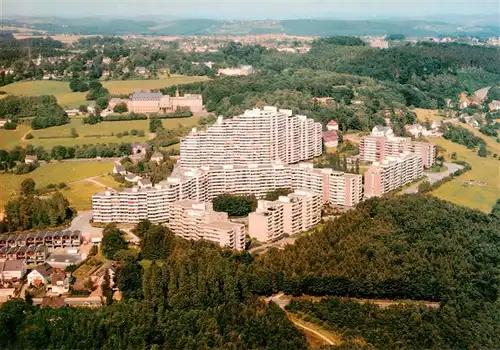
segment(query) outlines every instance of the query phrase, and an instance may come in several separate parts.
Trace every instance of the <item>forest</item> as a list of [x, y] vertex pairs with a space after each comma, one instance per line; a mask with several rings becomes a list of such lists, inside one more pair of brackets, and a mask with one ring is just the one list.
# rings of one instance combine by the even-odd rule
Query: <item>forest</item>
[[175, 236], [168, 228], [141, 221], [133, 231], [142, 239], [140, 251], [125, 247], [121, 232], [111, 225], [107, 227], [102, 249], [118, 263], [116, 282], [125, 300], [94, 310], [62, 308], [57, 310], [36, 308], [18, 301], [7, 302], [0, 310], [0, 346], [13, 348], [94, 348], [131, 346], [135, 348], [241, 348], [300, 349], [306, 347], [305, 338], [292, 325], [281, 310], [272, 303], [267, 305], [258, 297], [282, 291], [292, 295], [347, 296], [440, 301], [440, 310], [430, 310], [416, 306], [395, 307], [385, 310], [333, 298], [313, 304], [301, 301], [292, 303], [288, 310], [303, 313], [342, 333], [348, 348], [357, 346], [351, 340], [362, 337], [371, 346], [386, 348], [496, 348], [500, 331], [498, 300], [500, 250], [498, 231], [500, 220], [496, 214], [488, 215], [423, 195], [409, 195], [401, 197], [370, 199], [337, 219], [326, 223], [322, 230], [301, 238], [283, 250], [273, 249], [261, 256], [231, 251], [203, 241], [187, 241]]
[[5, 206], [5, 216], [2, 223], [2, 230], [13, 232], [34, 229], [42, 229], [50, 227], [58, 227], [68, 223], [76, 213], [69, 205], [68, 201], [60, 192], [56, 192], [47, 198], [42, 198], [36, 195], [35, 190], [35, 184], [33, 180], [27, 178], [21, 185], [20, 191], [21, 195], [15, 199], [9, 200]]
[[473, 301], [462, 305], [456, 302], [443, 304], [439, 309], [432, 309], [418, 304], [406, 305], [401, 304], [382, 309], [373, 304], [367, 303], [363, 304], [346, 299], [330, 297], [318, 302], [306, 301], [293, 301], [286, 309], [291, 312], [303, 314], [307, 320], [319, 323], [325, 328], [343, 334], [344, 348], [361, 348], [360, 339], [367, 343], [366, 348], [389, 349], [434, 349], [497, 348], [500, 343], [500, 306], [496, 303], [478, 303]]
[[19, 97], [15, 96], [9, 96], [0, 100], [0, 118], [10, 119], [13, 123], [17, 123], [20, 119], [28, 117], [33, 117], [31, 120], [31, 127], [34, 129], [39, 129], [66, 124], [70, 122], [67, 113], [58, 105], [55, 97], [51, 95], [42, 95], [40, 96], [23, 96]]

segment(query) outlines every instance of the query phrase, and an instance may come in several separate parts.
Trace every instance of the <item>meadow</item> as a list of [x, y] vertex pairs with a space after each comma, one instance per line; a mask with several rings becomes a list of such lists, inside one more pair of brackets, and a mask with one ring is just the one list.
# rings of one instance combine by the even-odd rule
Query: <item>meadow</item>
[[31, 178], [36, 182], [37, 188], [43, 187], [51, 183], [58, 184], [65, 181], [69, 188], [62, 191], [63, 193], [77, 210], [83, 210], [90, 208], [90, 195], [101, 190], [103, 188], [85, 181], [75, 182], [86, 178], [109, 173], [115, 163], [107, 161], [82, 161], [80, 162], [53, 162], [48, 164], [44, 164], [32, 172], [24, 175], [6, 174], [0, 174], [0, 189], [1, 193], [0, 200], [0, 207], [2, 211], [4, 206], [8, 200], [18, 195], [19, 188], [22, 181], [27, 178]]
[[[87, 92], [72, 92], [69, 87], [69, 82], [65, 81], [56, 81], [49, 80], [45, 81], [26, 81], [18, 82], [1, 87], [0, 90], [7, 92], [7, 94], [12, 95], [39, 96], [37, 95], [54, 95], [57, 99], [59, 104], [65, 108], [75, 108], [83, 104], [90, 104], [85, 98]], [[155, 89], [201, 81], [208, 79], [207, 77], [171, 75], [172, 76], [154, 80], [122, 80], [115, 81], [111, 80], [102, 82], [103, 86], [109, 90], [111, 94], [127, 94], [139, 90]]]
[[[500, 198], [500, 161], [494, 158], [490, 155], [486, 158], [477, 157], [477, 151], [472, 151], [463, 146], [441, 138], [428, 139], [431, 142], [446, 149], [444, 153], [446, 159], [450, 161], [451, 153], [455, 152], [458, 160], [465, 161], [472, 165], [472, 170], [449, 182], [444, 184], [431, 193], [434, 195], [445, 200], [489, 213], [497, 199]], [[490, 149], [494, 153], [498, 153], [494, 149]], [[475, 181], [469, 185], [468, 181]]]
[[444, 117], [440, 115], [439, 115], [437, 110], [418, 108], [413, 109], [417, 116], [417, 120], [420, 122], [424, 122], [427, 118], [430, 122], [435, 121], [440, 121], [444, 119]]
[[[144, 120], [103, 122], [98, 124], [91, 125], [83, 124], [82, 118], [77, 117], [73, 117], [69, 124], [44, 129], [32, 130], [27, 125], [21, 125], [15, 130], [10, 130], [0, 129], [0, 149], [11, 149], [17, 145], [23, 145], [30, 144], [34, 146], [43, 146], [48, 149], [58, 145], [67, 146], [74, 146], [87, 144], [125, 143], [143, 142], [148, 140], [149, 120]], [[181, 126], [192, 127], [196, 126], [201, 117], [199, 115], [187, 118], [162, 119], [162, 124], [165, 129], [175, 129]], [[133, 129], [145, 131], [145, 136], [142, 137], [129, 135], [119, 138], [113, 135], [126, 131], [130, 132]], [[23, 136], [29, 131], [35, 138], [27, 140], [22, 140]], [[75, 138], [71, 137], [71, 129], [75, 129], [79, 136]]]

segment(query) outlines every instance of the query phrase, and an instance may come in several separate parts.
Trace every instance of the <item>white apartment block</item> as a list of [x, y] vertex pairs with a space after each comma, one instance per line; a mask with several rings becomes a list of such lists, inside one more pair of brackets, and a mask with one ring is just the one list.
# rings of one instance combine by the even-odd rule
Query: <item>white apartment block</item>
[[185, 168], [198, 168], [203, 166], [232, 165], [245, 165], [251, 163], [260, 163], [281, 162], [285, 164], [290, 164], [313, 158], [322, 154], [322, 125], [303, 115], [292, 115], [292, 110], [285, 110], [267, 106], [262, 109], [247, 110], [241, 115], [228, 119], [218, 118], [217, 122], [205, 131], [192, 130], [190, 134], [181, 140], [180, 151], [180, 158], [181, 166]]
[[411, 138], [403, 137], [396, 137], [390, 128], [386, 127], [374, 127], [371, 135], [361, 137], [359, 146], [360, 154], [360, 160], [368, 162], [376, 162], [384, 160], [387, 157], [398, 157], [399, 154], [407, 152], [415, 153], [421, 156], [423, 161], [423, 165], [427, 168], [432, 166], [435, 164], [436, 156], [436, 147], [431, 143], [412, 141]]
[[211, 200], [218, 195], [223, 193], [242, 194], [252, 194], [262, 198], [267, 192], [280, 188], [305, 188], [321, 195], [324, 202], [347, 207], [356, 206], [362, 199], [362, 176], [335, 171], [331, 169], [315, 169], [312, 164], [306, 163], [288, 165], [276, 164], [251, 164], [244, 166], [236, 166], [232, 165], [208, 167], [191, 170], [176, 168], [172, 176], [150, 188], [130, 188], [120, 192], [107, 191], [95, 194], [92, 198], [93, 214], [93, 221], [107, 223], [113, 222], [136, 223], [144, 218], [156, 223], [166, 222], [169, 218], [171, 203], [181, 200], [188, 199], [205, 202]]
[[186, 239], [197, 240], [201, 239], [213, 242], [223, 247], [229, 247], [236, 250], [243, 250], [245, 247], [245, 226], [242, 224], [233, 223], [229, 221], [227, 213], [214, 211], [211, 203], [195, 201], [196, 200], [180, 200], [172, 203], [170, 207], [170, 217], [167, 225], [174, 233]]
[[386, 157], [382, 162], [375, 162], [372, 164], [364, 175], [365, 182], [364, 185], [364, 193], [365, 197], [379, 196], [396, 189], [410, 182], [423, 176], [423, 168], [422, 157], [414, 153], [403, 153], [396, 157]]
[[307, 189], [298, 189], [287, 196], [281, 196], [277, 201], [259, 201], [257, 210], [249, 215], [249, 236], [265, 243], [286, 234], [294, 235], [307, 230], [313, 227], [319, 223], [321, 219], [321, 210], [323, 203], [321, 194]]

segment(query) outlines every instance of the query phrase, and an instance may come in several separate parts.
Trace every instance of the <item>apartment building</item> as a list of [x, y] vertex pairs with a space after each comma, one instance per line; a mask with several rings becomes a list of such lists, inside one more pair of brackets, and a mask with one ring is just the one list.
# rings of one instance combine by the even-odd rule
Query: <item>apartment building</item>
[[313, 158], [322, 154], [322, 125], [305, 116], [293, 115], [291, 110], [279, 110], [275, 107], [266, 106], [262, 109], [247, 110], [241, 115], [228, 119], [219, 118], [215, 124], [202, 132], [193, 129], [190, 134], [181, 140], [180, 151], [180, 161], [182, 167], [191, 168], [231, 164], [238, 165], [245, 165], [251, 163], [262, 163], [281, 162], [285, 164], [290, 164]]
[[387, 157], [398, 157], [399, 154], [407, 152], [415, 153], [422, 157], [424, 167], [428, 168], [435, 164], [436, 156], [436, 146], [430, 143], [414, 141], [407, 137], [395, 137], [390, 127], [374, 127], [371, 135], [361, 137], [359, 146], [360, 154], [360, 160], [368, 162], [378, 162], [383, 160]]
[[277, 201], [268, 201], [260, 200], [256, 211], [249, 214], [249, 236], [263, 242], [267, 242], [280, 237], [284, 234], [294, 235], [307, 230], [319, 223], [321, 219], [321, 210], [323, 203], [321, 194], [307, 189], [298, 189], [287, 196], [281, 196]]
[[267, 192], [280, 188], [290, 188], [294, 189], [303, 188], [313, 191], [322, 195], [323, 201], [339, 206], [352, 207], [359, 203], [362, 198], [362, 175], [349, 174], [329, 169], [315, 169], [311, 163], [302, 163], [291, 165], [287, 165], [280, 163], [269, 163], [267, 164], [249, 164], [242, 166], [230, 165], [206, 167], [194, 169], [183, 169], [177, 166], [168, 179], [157, 184], [150, 188], [142, 188], [133, 187], [120, 192], [107, 191], [95, 194], [92, 198], [93, 214], [94, 221], [107, 223], [112, 222], [136, 223], [143, 219], [148, 219], [153, 222], [159, 223], [168, 221], [172, 203], [179, 200], [190, 199], [204, 202], [211, 200], [221, 193], [244, 194], [252, 194], [262, 198]]
[[234, 223], [229, 221], [227, 213], [214, 211], [211, 203], [192, 200], [183, 200], [172, 203], [170, 210], [171, 214], [167, 225], [174, 233], [186, 239], [197, 240], [202, 239], [216, 243], [223, 247], [226, 246], [236, 250], [243, 250], [245, 247], [245, 228], [243, 224]]
[[254, 71], [253, 67], [249, 65], [243, 65], [239, 67], [228, 68], [224, 68], [218, 69], [217, 74], [217, 75], [222, 76], [246, 76], [252, 74]]
[[364, 194], [367, 198], [375, 196], [379, 196], [396, 189], [410, 182], [423, 176], [423, 166], [422, 157], [414, 153], [403, 153], [396, 157], [386, 157], [382, 162], [374, 162], [368, 169], [364, 176]]

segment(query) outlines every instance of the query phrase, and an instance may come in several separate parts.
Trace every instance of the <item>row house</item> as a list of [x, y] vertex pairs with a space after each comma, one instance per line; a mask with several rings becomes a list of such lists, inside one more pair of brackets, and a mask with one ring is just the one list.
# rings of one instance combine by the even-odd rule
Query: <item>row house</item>
[[68, 230], [64, 231], [59, 231], [49, 232], [43, 231], [36, 233], [21, 234], [15, 235], [11, 235], [6, 238], [0, 238], [0, 248], [7, 247], [28, 247], [34, 245], [45, 245], [50, 248], [80, 247], [82, 238], [81, 232], [77, 230], [73, 231]]
[[7, 246], [0, 248], [0, 261], [13, 260], [23, 260], [28, 264], [39, 263], [43, 263], [46, 261], [49, 254], [48, 249], [45, 245], [32, 245], [30, 246], [21, 246], [9, 247]]

